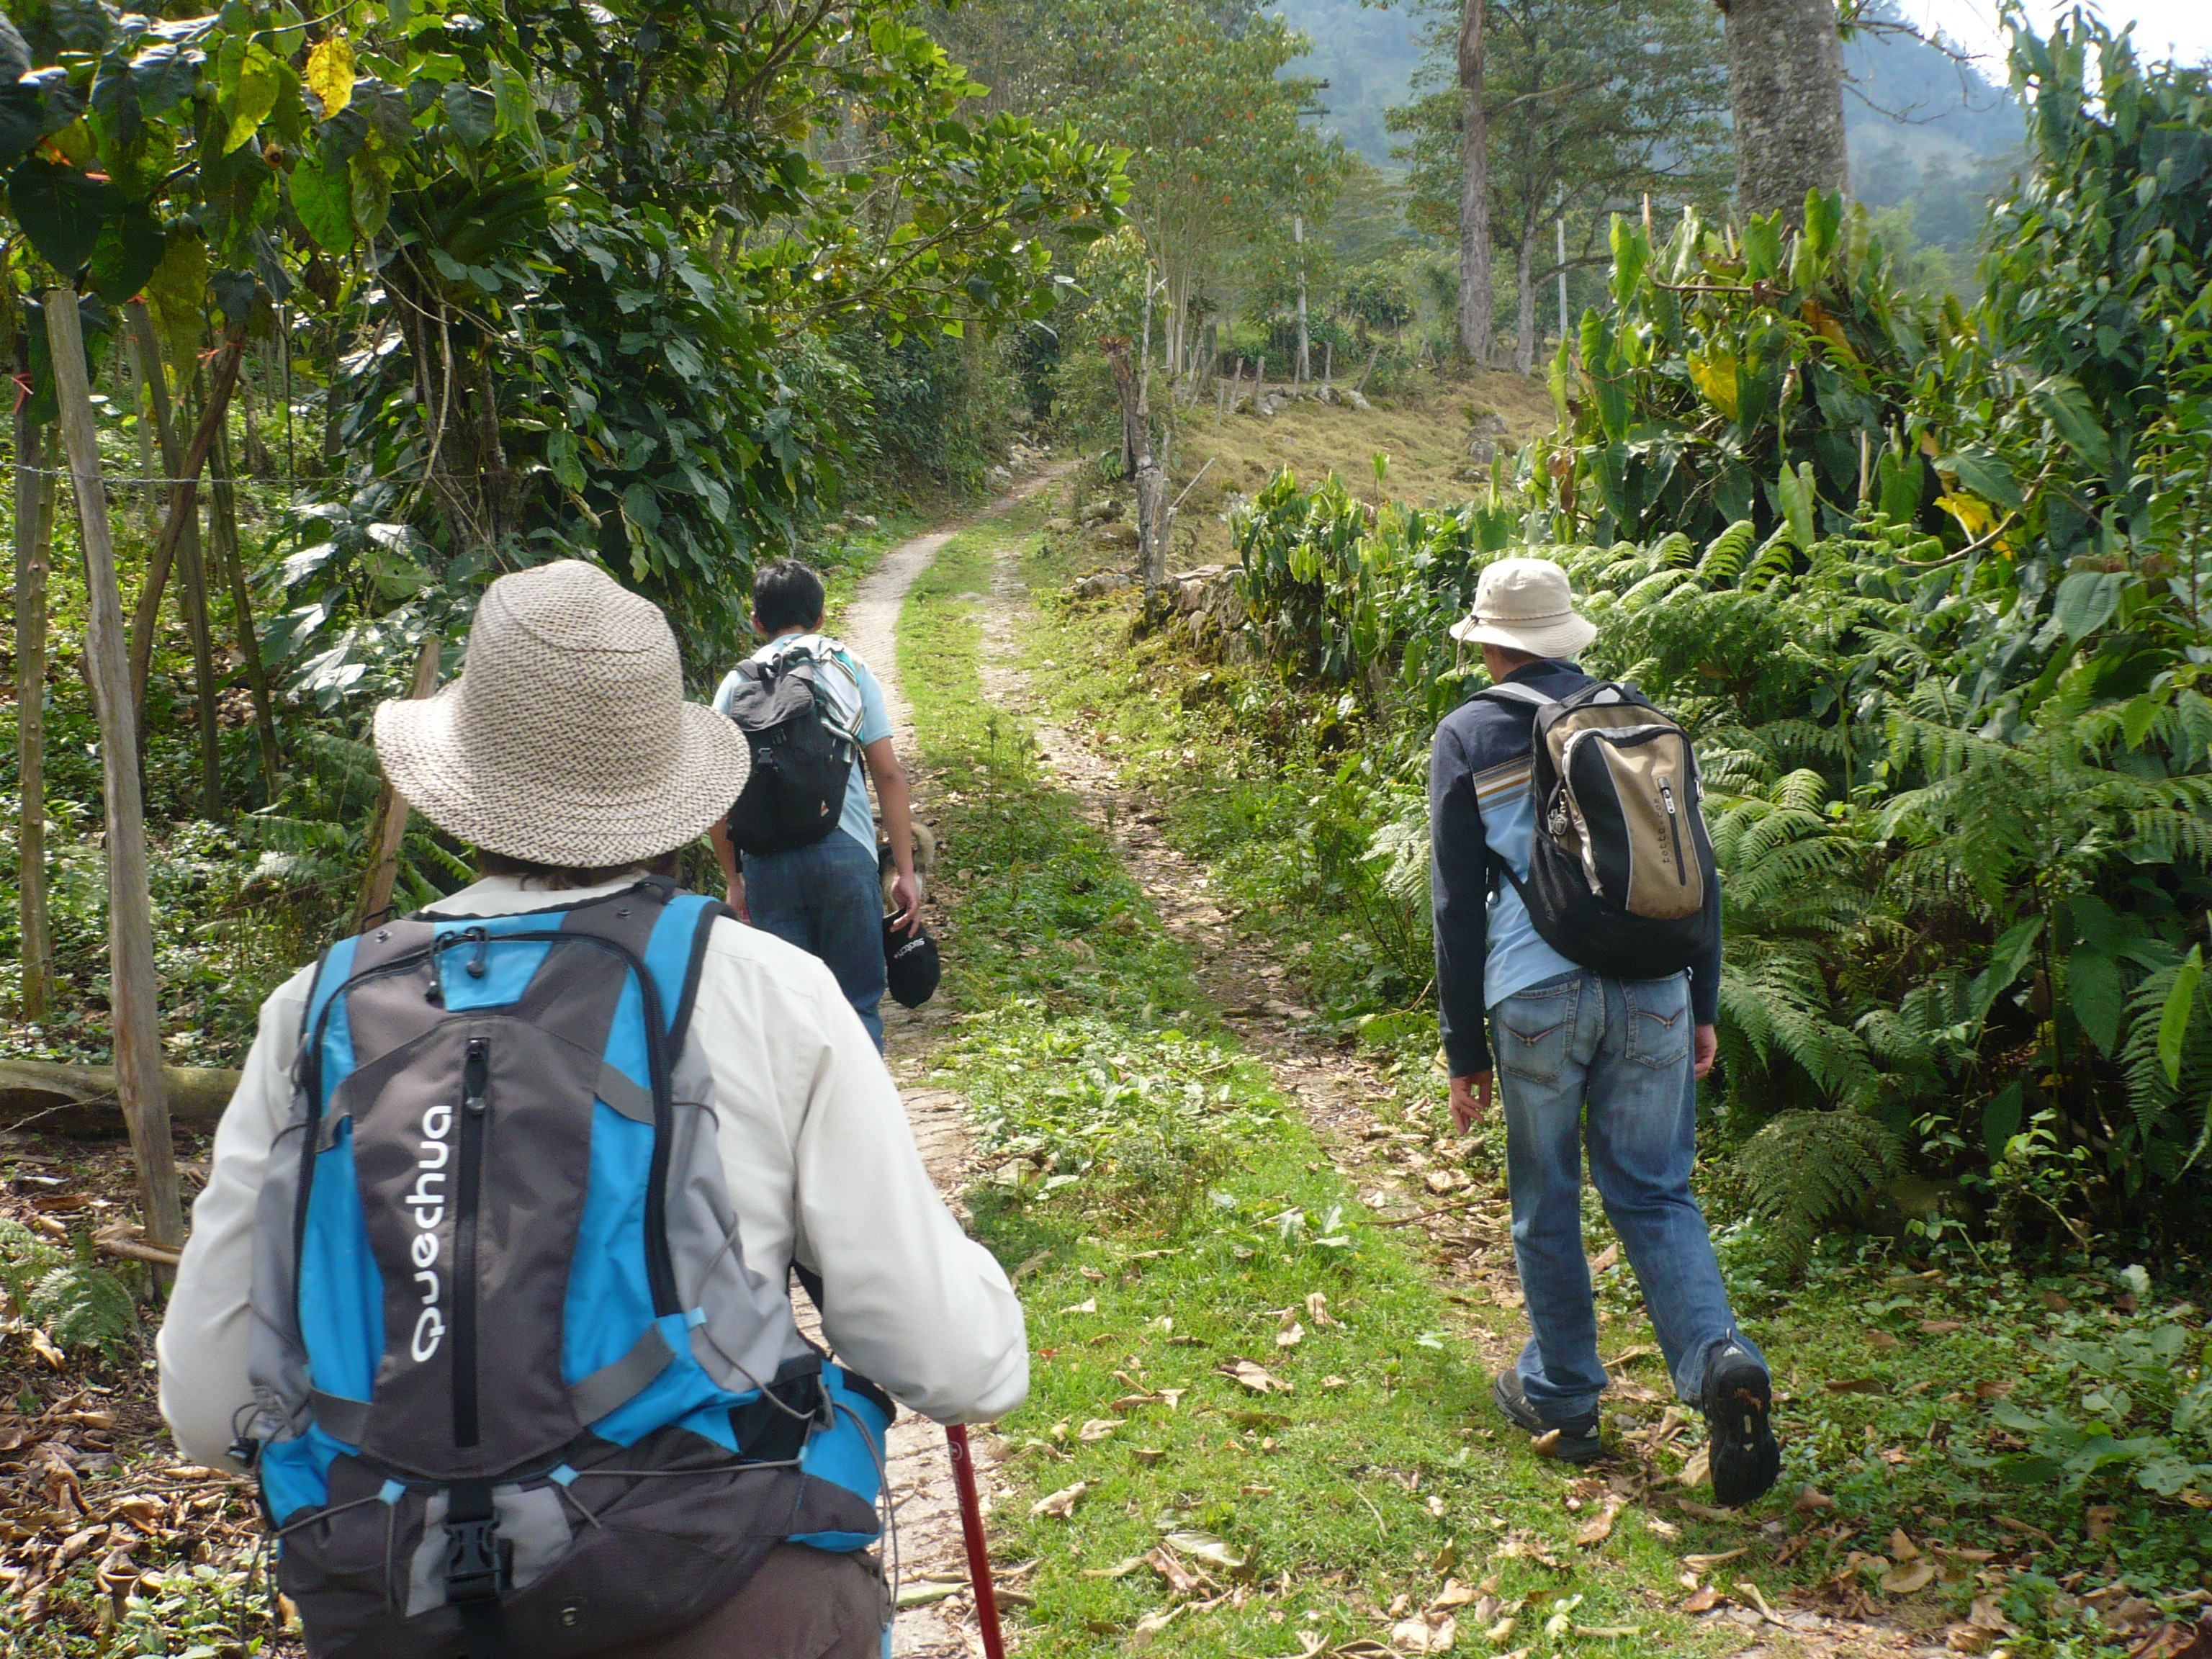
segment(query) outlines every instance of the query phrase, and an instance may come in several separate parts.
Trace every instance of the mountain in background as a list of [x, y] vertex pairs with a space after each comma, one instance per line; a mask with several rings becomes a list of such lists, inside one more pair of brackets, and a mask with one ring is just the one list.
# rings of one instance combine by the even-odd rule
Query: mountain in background
[[1408, 100], [1410, 78], [1424, 56], [1425, 43], [1420, 32], [1427, 18], [1415, 16], [1404, 5], [1363, 6], [1358, 0], [1282, 0], [1271, 8], [1314, 41], [1311, 55], [1288, 66], [1291, 73], [1327, 80], [1329, 85], [1318, 101], [1328, 112], [1322, 125], [1377, 167], [1393, 173], [1403, 170], [1389, 155], [1394, 139], [1383, 128], [1383, 111]]
[[[1934, 46], [1905, 36], [1862, 31], [1846, 46], [1846, 118], [1856, 196], [1872, 209], [1899, 208], [1919, 241], [1956, 251], [1968, 248], [1978, 229], [1986, 198], [2004, 183], [2024, 131], [2020, 104], [1976, 67], [1959, 64]], [[1322, 125], [1378, 167], [1393, 173], [1401, 171], [1382, 119], [1387, 107], [1408, 100], [1412, 76], [1422, 59], [1430, 15], [1344, 0], [1282, 0], [1273, 9], [1314, 42], [1311, 54], [1291, 66], [1291, 72], [1327, 80]], [[1892, 5], [1867, 9], [1875, 18], [1901, 16]]]

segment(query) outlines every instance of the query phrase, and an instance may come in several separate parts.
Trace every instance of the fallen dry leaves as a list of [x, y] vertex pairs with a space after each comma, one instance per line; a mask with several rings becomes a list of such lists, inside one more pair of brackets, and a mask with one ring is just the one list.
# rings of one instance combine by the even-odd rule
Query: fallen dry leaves
[[1048, 1495], [1032, 1504], [1029, 1512], [1032, 1517], [1071, 1518], [1076, 1504], [1090, 1488], [1087, 1482], [1079, 1481]]
[[1593, 1547], [1601, 1544], [1611, 1535], [1621, 1503], [1616, 1497], [1608, 1500], [1599, 1513], [1577, 1531], [1574, 1542], [1583, 1547]]
[[1235, 1358], [1218, 1370], [1219, 1373], [1253, 1392], [1265, 1395], [1275, 1392], [1291, 1392], [1294, 1385], [1275, 1376], [1254, 1361], [1243, 1358]]

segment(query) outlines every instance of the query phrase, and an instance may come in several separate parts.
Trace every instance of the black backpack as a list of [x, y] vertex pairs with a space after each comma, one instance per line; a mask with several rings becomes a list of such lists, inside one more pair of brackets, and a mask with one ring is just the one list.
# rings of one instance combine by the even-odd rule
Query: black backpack
[[793, 647], [769, 659], [741, 663], [729, 713], [750, 744], [752, 768], [746, 787], [730, 813], [728, 829], [732, 842], [741, 853], [766, 856], [821, 842], [839, 825], [855, 759], [855, 743], [828, 718], [819, 677], [822, 665], [809, 649]]
[[1567, 959], [1607, 977], [1645, 981], [1671, 975], [1704, 957], [1712, 948], [1718, 908], [1707, 902], [1718, 884], [1714, 857], [1700, 810], [1702, 790], [1688, 734], [1631, 684], [1599, 680], [1561, 699], [1511, 682], [1486, 689], [1480, 696], [1534, 708], [1529, 787], [1534, 815], [1529, 877], [1525, 884], [1493, 853], [1491, 862], [1520, 894], [1538, 933]]

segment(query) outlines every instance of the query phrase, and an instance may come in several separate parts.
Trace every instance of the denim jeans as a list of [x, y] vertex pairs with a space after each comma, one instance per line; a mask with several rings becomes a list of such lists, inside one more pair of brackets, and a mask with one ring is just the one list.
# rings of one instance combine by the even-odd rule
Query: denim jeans
[[1635, 1273], [1678, 1395], [1698, 1405], [1710, 1352], [1737, 1330], [1705, 1219], [1688, 1187], [1695, 1157], [1695, 1085], [1687, 975], [1628, 982], [1577, 970], [1515, 993], [1491, 1010], [1493, 1052], [1508, 1139], [1508, 1168], [1516, 1260], [1533, 1335], [1517, 1364], [1526, 1398], [1547, 1419], [1564, 1422], [1593, 1412], [1608, 1378], [1599, 1357], [1593, 1295], [1581, 1234], [1582, 1147], [1587, 1140], [1590, 1173]]
[[877, 857], [841, 829], [819, 842], [777, 854], [744, 854], [741, 862], [750, 924], [815, 956], [829, 966], [879, 1052], [884, 1042], [879, 1006], [885, 989], [886, 967], [882, 939], [883, 907]]

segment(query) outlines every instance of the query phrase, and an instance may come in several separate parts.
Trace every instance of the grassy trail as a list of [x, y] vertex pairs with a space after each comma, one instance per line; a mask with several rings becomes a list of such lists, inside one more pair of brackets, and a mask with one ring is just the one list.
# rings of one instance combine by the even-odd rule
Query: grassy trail
[[[1029, 1652], [1076, 1655], [1143, 1648], [1197, 1656], [1422, 1651], [1706, 1653], [1742, 1649], [1762, 1625], [1748, 1595], [1746, 1622], [1684, 1613], [1685, 1576], [1765, 1581], [1805, 1650], [1834, 1650], [1842, 1627], [1816, 1611], [1784, 1611], [1785, 1525], [1765, 1514], [1719, 1519], [1678, 1507], [1671, 1478], [1703, 1425], [1678, 1425], [1603, 1473], [1584, 1476], [1534, 1457], [1487, 1406], [1489, 1370], [1510, 1348], [1511, 1274], [1491, 1149], [1437, 1139], [1382, 1066], [1298, 1042], [1280, 967], [1236, 939], [1205, 894], [1206, 871], [1161, 843], [1147, 802], [1040, 708], [1060, 665], [1023, 592], [1041, 511], [1034, 507], [956, 536], [913, 589], [900, 628], [900, 660], [948, 850], [939, 883], [958, 1031], [929, 1053], [924, 1081], [965, 1097], [988, 1175], [968, 1194], [981, 1234], [1021, 1277], [1035, 1356], [1030, 1402], [1005, 1423], [995, 1533]], [[1664, 1379], [1639, 1364], [1641, 1316], [1620, 1311], [1607, 1328], [1632, 1391]], [[1890, 1632], [1854, 1624], [1850, 1652], [1905, 1651]]]

